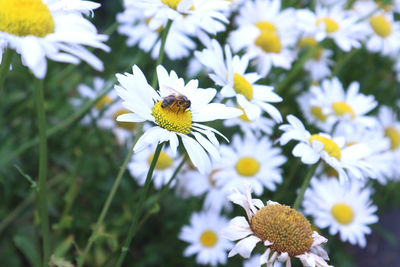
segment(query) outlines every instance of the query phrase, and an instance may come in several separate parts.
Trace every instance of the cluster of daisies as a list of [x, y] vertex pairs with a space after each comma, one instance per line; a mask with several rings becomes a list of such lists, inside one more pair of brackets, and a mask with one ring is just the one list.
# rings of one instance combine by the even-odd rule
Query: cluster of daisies
[[[131, 144], [140, 124], [144, 130], [134, 147], [134, 154], [127, 168], [139, 185], [143, 185], [158, 144], [165, 143], [157, 161], [152, 181], [158, 191], [166, 186], [175, 187], [177, 194], [183, 198], [195, 197], [203, 199], [203, 210], [193, 213], [188, 224], [182, 227], [178, 238], [189, 244], [183, 253], [187, 257], [196, 255], [196, 263], [214, 266], [227, 263], [228, 258], [238, 254], [245, 258], [244, 266], [278, 266], [283, 263], [290, 267], [292, 258], [298, 258], [304, 266], [329, 266], [329, 257], [323, 246], [328, 240], [314, 229], [329, 229], [329, 235], [339, 234], [341, 241], [365, 247], [367, 234], [371, 233], [370, 225], [378, 221], [377, 208], [372, 202], [372, 184], [374, 180], [383, 185], [400, 177], [400, 122], [394, 109], [379, 104], [373, 95], [365, 95], [357, 80], [346, 87], [332, 72], [334, 51], [346, 53], [362, 48], [393, 60], [393, 71], [400, 73], [400, 22], [394, 19], [400, 12], [399, 1], [384, 5], [378, 1], [316, 1], [313, 8], [282, 8], [281, 0], [124, 0], [124, 11], [117, 15], [118, 33], [127, 36], [127, 46], [136, 46], [157, 59], [162, 47], [170, 60], [189, 59], [185, 76], [195, 78], [206, 73], [216, 88], [201, 88], [197, 79], [186, 81], [173, 70], [167, 70], [162, 65], [156, 66], [158, 87], [153, 88], [138, 65], [133, 66], [132, 72], [117, 74], [118, 83], [111, 92], [99, 98], [96, 104], [82, 120], [82, 124], [113, 130], [120, 145]], [[107, 36], [100, 34], [86, 17], [101, 5], [89, 1], [73, 0], [0, 0], [0, 59], [6, 49], [15, 50], [37, 78], [44, 79], [47, 70], [46, 58], [76, 64], [82, 59], [101, 72], [104, 64], [84, 46], [108, 50]], [[278, 190], [284, 179], [283, 165], [293, 160], [292, 155], [315, 169], [299, 210], [268, 200], [252, 199], [252, 193], [261, 198]], [[298, 88], [294, 95], [302, 114], [286, 116], [286, 124], [277, 106], [286, 104], [275, 87], [286, 75], [276, 76], [276, 81], [266, 85], [266, 79], [275, 69], [285, 74], [298, 59], [306, 55], [305, 50], [313, 52], [303, 65], [310, 86]], [[79, 97], [70, 101], [76, 108], [89, 99], [96, 99], [105, 87], [106, 82], [98, 76], [93, 81], [93, 86], [81, 85], [78, 89]], [[246, 216], [238, 216], [229, 221], [227, 217], [234, 211], [232, 203], [242, 206]], [[174, 173], [186, 153], [189, 159], [175, 180]], [[283, 155], [283, 145], [296, 143], [290, 155]], [[166, 36], [165, 47], [162, 46], [162, 33]], [[260, 246], [262, 254], [256, 253]]]

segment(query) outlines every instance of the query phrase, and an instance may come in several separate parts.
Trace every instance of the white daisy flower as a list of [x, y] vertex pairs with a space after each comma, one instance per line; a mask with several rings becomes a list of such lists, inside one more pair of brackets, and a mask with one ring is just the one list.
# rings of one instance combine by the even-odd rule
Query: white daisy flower
[[38, 79], [43, 79], [47, 71], [47, 63], [46, 58], [57, 61], [78, 64], [82, 59], [98, 71], [103, 71], [103, 63], [83, 46], [88, 46], [101, 49], [108, 52], [110, 48], [102, 43], [109, 38], [105, 35], [99, 35], [94, 25], [81, 15], [82, 13], [87, 15], [100, 6], [100, 4], [88, 1], [71, 0], [0, 0], [0, 40], [6, 43], [8, 47], [14, 50], [21, 55], [22, 63], [30, 69]]
[[366, 240], [365, 235], [371, 233], [371, 229], [367, 225], [377, 223], [378, 217], [374, 214], [377, 210], [376, 206], [372, 205], [371, 196], [372, 192], [370, 188], [365, 186], [359, 181], [353, 181], [345, 186], [341, 185], [337, 179], [333, 178], [325, 178], [321, 179], [311, 179], [311, 187], [306, 190], [303, 201], [303, 205], [305, 214], [313, 216], [315, 225], [320, 228], [325, 228], [329, 227], [329, 231], [331, 235], [339, 234], [342, 241], [347, 241], [353, 245], [357, 244], [362, 247], [366, 247]]
[[196, 261], [198, 264], [216, 266], [219, 264], [225, 265], [227, 261], [226, 252], [233, 247], [233, 243], [225, 239], [221, 236], [221, 232], [228, 224], [228, 220], [224, 217], [220, 216], [216, 213], [211, 211], [206, 212], [193, 213], [190, 219], [190, 225], [185, 225], [182, 229], [178, 236], [178, 238], [191, 244], [184, 250], [184, 256], [187, 257], [197, 254]]
[[[132, 142], [132, 137], [137, 125], [136, 123], [128, 122], [120, 122], [115, 119], [122, 114], [131, 113], [122, 104], [122, 102], [115, 91], [111, 91], [100, 98], [93, 108], [89, 112], [89, 113], [82, 118], [81, 122], [83, 125], [92, 126], [95, 121], [98, 128], [111, 130], [116, 137], [118, 143], [122, 145]], [[99, 77], [95, 77], [93, 80], [93, 88], [81, 83], [77, 88], [80, 98], [75, 98], [71, 100], [72, 104], [77, 108], [81, 107], [85, 101], [96, 98], [103, 89], [105, 85], [105, 81]]]
[[346, 141], [344, 137], [337, 137], [333, 138], [329, 135], [325, 133], [314, 134], [312, 135], [307, 131], [301, 121], [293, 115], [288, 115], [287, 118], [289, 124], [280, 125], [279, 129], [284, 132], [279, 140], [282, 146], [293, 140], [300, 141], [293, 149], [292, 154], [297, 157], [300, 157], [302, 162], [306, 164], [315, 164], [321, 159], [326, 163], [337, 171], [339, 179], [342, 183], [352, 177], [359, 179], [364, 179], [368, 177], [377, 177], [371, 166], [365, 162], [360, 160], [371, 154], [370, 148], [363, 144], [357, 144], [350, 146], [346, 146]]
[[385, 55], [393, 54], [397, 53], [400, 49], [400, 44], [398, 41], [400, 38], [400, 22], [394, 20], [394, 17], [392, 13], [384, 12], [374, 13], [368, 20], [364, 22], [365, 28], [365, 33], [368, 37], [366, 44], [367, 49], [372, 52], [379, 52]]
[[233, 188], [242, 187], [246, 184], [250, 184], [257, 196], [260, 196], [264, 191], [264, 186], [271, 191], [276, 191], [276, 184], [282, 183], [282, 171], [279, 167], [286, 162], [286, 157], [283, 156], [280, 148], [274, 147], [268, 137], [257, 137], [249, 133], [242, 139], [238, 134], [234, 135], [230, 146], [222, 145], [220, 149], [221, 157], [217, 164], [221, 170], [215, 174], [215, 177], [219, 177], [230, 178], [226, 187], [231, 189]]
[[[118, 28], [119, 33], [128, 37], [127, 42], [127, 46], [133, 46], [138, 44], [139, 47], [146, 52], [151, 53], [151, 55], [154, 59], [158, 57], [160, 51], [161, 41], [159, 37], [161, 32], [165, 27], [168, 21], [145, 16], [143, 10], [139, 9], [135, 6], [136, 0], [124, 0], [125, 10], [121, 13], [117, 15], [117, 21], [121, 24]], [[183, 30], [181, 24], [173, 23], [168, 33], [168, 37], [165, 44], [165, 52], [168, 57], [173, 60], [179, 59], [188, 56], [190, 53], [196, 46], [193, 40], [191, 40]]]
[[214, 175], [220, 171], [220, 169], [214, 166], [216, 164], [213, 164], [213, 168], [210, 173], [204, 174], [200, 174], [197, 170], [193, 169], [189, 169], [181, 173], [181, 177], [180, 182], [185, 188], [188, 193], [192, 196], [200, 196], [205, 195], [203, 206], [203, 210], [212, 210], [216, 212], [216, 213], [220, 213], [223, 208], [229, 212], [232, 208], [231, 202], [227, 201], [227, 197], [230, 192], [226, 189], [225, 185], [229, 179], [223, 177], [219, 177]]
[[[325, 132], [330, 132], [333, 128], [334, 124], [334, 120], [328, 120], [328, 114], [325, 114], [326, 110], [324, 110], [320, 102], [318, 102], [310, 91], [308, 91], [303, 93], [296, 98], [297, 103], [301, 110], [303, 115], [307, 121], [307, 123], [311, 124], [317, 127]], [[312, 85], [312, 87], [316, 85]]]
[[[93, 80], [93, 88], [85, 84], [80, 84], [77, 88], [77, 93], [80, 95], [71, 99], [71, 103], [74, 107], [78, 108], [82, 106], [86, 101], [94, 99], [98, 96], [102, 89], [104, 89], [105, 81], [99, 77], [95, 77]], [[117, 95], [115, 91], [111, 91], [97, 101], [94, 107], [82, 118], [81, 123], [85, 125], [90, 125], [94, 119], [97, 119], [100, 115], [103, 109], [107, 107], [113, 103], [117, 99]]]
[[386, 106], [381, 106], [379, 110], [378, 118], [383, 129], [385, 137], [390, 140], [390, 148], [387, 153], [391, 154], [392, 177], [390, 178], [393, 179], [400, 177], [400, 171], [398, 167], [400, 164], [400, 122], [395, 111], [390, 108]]
[[346, 137], [346, 146], [351, 146], [357, 144], [364, 144], [368, 147], [371, 153], [360, 160], [363, 161], [370, 165], [376, 174], [376, 178], [380, 184], [386, 184], [387, 180], [395, 176], [395, 174], [393, 171], [393, 155], [389, 152], [391, 145], [390, 139], [384, 136], [384, 130], [378, 126], [373, 128], [357, 127], [354, 128], [342, 127], [340, 125], [336, 128], [335, 135], [342, 136]]
[[174, 20], [174, 23], [182, 24], [182, 27], [186, 27], [186, 32], [195, 36], [197, 31], [204, 31], [214, 35], [218, 32], [225, 31], [225, 24], [229, 23], [223, 12], [229, 9], [230, 1], [220, 0], [146, 0], [131, 0], [130, 2], [137, 8], [141, 9], [146, 17], [151, 17], [157, 19], [166, 20], [170, 19]]
[[289, 69], [295, 57], [293, 51], [289, 48], [294, 45], [297, 39], [297, 30], [294, 26], [296, 22], [295, 17], [294, 9], [289, 9], [281, 10], [281, 0], [257, 0], [255, 1], [246, 1], [237, 18], [238, 29], [233, 31], [229, 39], [229, 43], [235, 52], [244, 49], [249, 58], [255, 58], [258, 72], [263, 76], [267, 75], [272, 67], [280, 67], [285, 69]]
[[[330, 65], [331, 67], [334, 62], [330, 59], [334, 53], [330, 50], [322, 48], [318, 48], [314, 55], [303, 65], [304, 69], [309, 72], [311, 77], [313, 81], [319, 81], [331, 75]], [[311, 36], [305, 36], [300, 39], [298, 45], [299, 49], [307, 47], [311, 49], [319, 43]]]
[[[106, 109], [104, 113], [100, 118], [97, 123], [103, 128], [107, 128], [112, 130], [112, 131], [116, 137], [118, 144], [123, 145], [131, 145], [133, 140], [133, 135], [136, 131], [137, 123], [133, 122], [128, 122], [118, 121], [117, 118], [122, 115], [132, 112], [125, 107], [120, 99], [118, 99], [111, 105]], [[147, 129], [149, 125], [145, 124], [142, 129]]]
[[[160, 153], [158, 160], [155, 167], [152, 180], [156, 189], [159, 190], [169, 182], [174, 172], [180, 163], [177, 155], [173, 155], [172, 151], [168, 148], [164, 148]], [[147, 173], [154, 156], [154, 152], [157, 146], [153, 145], [154, 146], [150, 146], [139, 152], [134, 154], [129, 164], [128, 165], [128, 169], [136, 181], [142, 186], [144, 185], [146, 178]], [[171, 185], [173, 187], [176, 181], [175, 180]]]
[[179, 143], [178, 136], [180, 137], [187, 152], [194, 165], [198, 168], [200, 172], [205, 173], [211, 169], [211, 165], [210, 160], [205, 150], [215, 158], [219, 158], [219, 154], [217, 149], [218, 143], [214, 133], [219, 133], [214, 129], [197, 122], [203, 122], [236, 117], [243, 113], [239, 109], [227, 107], [225, 105], [217, 103], [210, 103], [216, 94], [216, 90], [212, 88], [204, 89], [198, 88], [198, 80], [192, 80], [185, 85], [184, 80], [173, 71], [169, 75], [162, 65], [157, 67], [157, 72], [160, 90], [156, 91], [150, 86], [141, 70], [135, 65], [133, 68], [133, 74], [116, 74], [120, 85], [116, 85], [115, 87], [119, 96], [123, 99], [125, 107], [133, 113], [125, 114], [118, 117], [118, 121], [131, 122], [136, 122], [151, 121], [156, 125], [147, 130], [140, 138], [134, 147], [134, 151], [137, 152], [142, 150], [149, 145], [169, 141], [173, 153], [175, 154]]
[[249, 258], [256, 244], [260, 242], [266, 247], [266, 251], [260, 257], [260, 265], [267, 264], [267, 267], [272, 267], [275, 261], [285, 262], [287, 267], [291, 267], [291, 258], [295, 257], [300, 259], [304, 266], [321, 267], [325, 267], [329, 266], [325, 260], [329, 260], [329, 257], [321, 245], [327, 242], [327, 239], [312, 231], [311, 225], [307, 219], [299, 212], [289, 207], [276, 202], [268, 201], [266, 206], [258, 199], [252, 199], [251, 194], [251, 189], [247, 188], [245, 196], [237, 190], [228, 198], [233, 202], [243, 207], [246, 212], [247, 218], [239, 216], [231, 220], [228, 228], [224, 229], [223, 236], [228, 239], [233, 241], [240, 240], [230, 252], [228, 258], [238, 254], [245, 258]]
[[364, 36], [363, 30], [361, 25], [356, 23], [358, 17], [352, 12], [344, 10], [342, 5], [335, 5], [330, 8], [323, 7], [317, 4], [315, 13], [308, 9], [297, 10], [297, 26], [301, 29], [303, 33], [309, 36], [312, 36], [319, 42], [327, 38], [332, 38], [337, 45], [344, 51], [348, 52], [353, 48], [360, 48], [361, 44], [360, 42]]
[[310, 90], [312, 95], [310, 102], [312, 106], [319, 106], [322, 110], [322, 114], [326, 115], [326, 124], [333, 125], [337, 122], [352, 125], [363, 125], [368, 127], [372, 127], [376, 124], [376, 120], [372, 117], [366, 115], [378, 105], [373, 95], [365, 95], [359, 92], [360, 86], [358, 82], [352, 82], [346, 92], [344, 89], [339, 79], [335, 77], [331, 80], [323, 80], [320, 86], [312, 86]]
[[262, 77], [256, 73], [245, 73], [249, 63], [249, 59], [245, 54], [241, 59], [238, 55], [233, 56], [228, 45], [225, 48], [225, 56], [226, 60], [224, 60], [224, 54], [221, 46], [216, 40], [212, 40], [211, 45], [206, 49], [201, 52], [196, 51], [195, 54], [204, 65], [212, 70], [211, 79], [218, 85], [222, 87], [220, 94], [224, 97], [235, 97], [239, 106], [243, 108], [246, 115], [250, 120], [254, 120], [260, 117], [263, 111], [267, 112], [276, 122], [282, 122], [282, 118], [278, 109], [267, 102], [277, 103], [282, 101], [282, 98], [273, 92], [273, 87], [254, 83]]
[[[257, 136], [259, 136], [263, 133], [267, 135], [271, 135], [273, 131], [273, 128], [276, 124], [273, 120], [262, 116], [254, 120], [250, 120], [243, 109], [239, 107], [239, 108], [243, 110], [243, 114], [236, 118], [234, 118], [228, 119], [223, 121], [224, 126], [228, 127], [232, 127], [236, 126], [240, 127], [240, 130], [246, 134], [253, 134]], [[226, 105], [231, 106], [234, 104], [228, 101]]]

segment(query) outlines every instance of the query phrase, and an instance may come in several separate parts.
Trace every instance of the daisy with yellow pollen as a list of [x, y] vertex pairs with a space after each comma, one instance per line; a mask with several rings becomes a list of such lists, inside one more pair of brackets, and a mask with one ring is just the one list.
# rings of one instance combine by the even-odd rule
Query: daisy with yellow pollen
[[280, 140], [281, 145], [286, 145], [290, 140], [300, 141], [293, 149], [292, 154], [296, 157], [300, 157], [302, 162], [306, 164], [315, 164], [321, 159], [330, 166], [337, 172], [341, 183], [348, 180], [350, 176], [359, 179], [365, 179], [369, 177], [376, 177], [371, 165], [361, 160], [372, 153], [365, 144], [358, 144], [350, 146], [346, 146], [346, 141], [344, 137], [337, 137], [333, 138], [329, 135], [325, 133], [314, 134], [312, 135], [306, 130], [303, 124], [299, 119], [292, 115], [288, 115], [287, 118], [289, 124], [280, 125], [279, 129], [284, 132], [281, 137]]
[[360, 181], [353, 181], [345, 186], [341, 185], [337, 179], [331, 178], [324, 178], [322, 179], [312, 179], [311, 183], [311, 187], [306, 190], [303, 202], [303, 205], [305, 214], [310, 215], [314, 218], [315, 225], [320, 228], [329, 228], [330, 235], [340, 234], [340, 239], [345, 242], [362, 247], [366, 247], [366, 240], [365, 235], [371, 233], [371, 229], [367, 226], [378, 222], [378, 218], [375, 214], [377, 207], [372, 204], [371, 196], [372, 192], [371, 188], [367, 187]]
[[254, 120], [259, 118], [264, 110], [277, 122], [282, 122], [282, 118], [279, 110], [269, 103], [281, 102], [282, 98], [273, 92], [273, 87], [254, 83], [262, 77], [256, 73], [245, 73], [249, 63], [249, 59], [246, 55], [240, 58], [238, 55], [233, 56], [228, 45], [225, 48], [225, 61], [222, 48], [218, 42], [214, 39], [211, 43], [210, 47], [200, 52], [195, 53], [200, 62], [208, 68], [212, 70], [210, 76], [216, 84], [222, 87], [220, 93], [222, 97], [228, 98], [235, 97], [237, 103], [244, 111], [249, 120]]
[[379, 12], [370, 16], [368, 20], [365, 21], [365, 33], [368, 37], [367, 38], [366, 46], [369, 51], [382, 53], [384, 55], [394, 54], [400, 50], [400, 44], [398, 41], [400, 37], [400, 22], [394, 20], [394, 14], [387, 12]]
[[342, 4], [336, 4], [329, 8], [327, 8], [317, 4], [314, 12], [308, 9], [297, 10], [297, 24], [300, 30], [305, 34], [309, 36], [313, 36], [318, 43], [326, 38], [332, 38], [339, 48], [347, 52], [354, 48], [361, 48], [361, 41], [365, 35], [364, 34], [362, 25], [357, 23], [358, 17], [352, 12], [345, 10]]
[[[170, 149], [164, 147], [163, 151], [161, 151], [157, 162], [155, 167], [152, 180], [154, 184], [155, 189], [159, 190], [165, 185], [169, 182], [179, 164], [179, 160], [177, 159], [177, 155], [173, 155]], [[128, 169], [133, 177], [139, 184], [139, 185], [143, 186], [145, 182], [147, 173], [154, 156], [154, 152], [157, 147], [153, 145], [144, 149], [144, 150], [134, 154], [129, 164], [128, 165]], [[173, 186], [175, 181], [170, 185]]]
[[[90, 111], [89, 114], [85, 115], [81, 121], [83, 125], [92, 126], [94, 122], [98, 128], [110, 130], [115, 134], [118, 144], [123, 145], [128, 144], [132, 141], [132, 137], [136, 128], [137, 123], [127, 122], [120, 122], [115, 119], [122, 114], [129, 113], [129, 111], [123, 106], [121, 101], [115, 91], [111, 91], [98, 100], [98, 101]], [[96, 98], [105, 87], [105, 81], [99, 77], [95, 77], [93, 81], [93, 88], [81, 83], [78, 87], [78, 92], [81, 97], [72, 99], [72, 104], [78, 108], [82, 106], [84, 102]]]
[[[104, 88], [106, 82], [101, 78], [96, 76], [93, 80], [93, 86], [89, 86], [85, 84], [78, 85], [77, 89], [78, 97], [71, 99], [71, 103], [77, 108], [81, 107], [86, 101], [91, 100], [96, 98]], [[110, 92], [98, 100], [98, 101], [90, 111], [89, 114], [85, 115], [81, 121], [85, 125], [90, 125], [93, 120], [97, 120], [101, 115], [101, 111], [107, 107], [114, 103], [117, 98], [117, 95], [115, 91], [110, 91]], [[99, 127], [104, 128], [110, 128], [105, 125], [98, 125]]]
[[[0, 40], [6, 43], [6, 47], [15, 51], [22, 56], [22, 63], [30, 69], [37, 78], [42, 79], [46, 76], [47, 66], [46, 58], [57, 61], [77, 64], [81, 60], [85, 61], [98, 71], [103, 71], [103, 63], [83, 46], [88, 46], [101, 49], [105, 51], [109, 51], [109, 47], [102, 43], [109, 38], [105, 35], [99, 35], [93, 24], [83, 17], [83, 14], [87, 15], [94, 9], [100, 7], [100, 4], [88, 1], [74, 0], [76, 1], [60, 0], [51, 1], [45, 0], [0, 0]], [[0, 59], [2, 53], [0, 48]]]
[[[331, 75], [330, 65], [331, 67], [334, 62], [330, 59], [334, 53], [330, 50], [322, 48], [318, 48], [314, 55], [304, 64], [304, 69], [310, 74], [312, 81], [319, 81], [326, 77]], [[313, 38], [315, 37], [308, 36], [303, 36], [299, 41], [297, 46], [300, 49], [308, 48], [311, 49], [319, 43]]]
[[225, 24], [229, 23], [228, 19], [225, 17], [224, 12], [228, 10], [231, 2], [224, 0], [125, 0], [132, 4], [132, 8], [142, 10], [145, 16], [166, 21], [166, 20], [170, 19], [186, 28], [186, 32], [191, 35], [195, 35], [198, 30], [204, 31], [214, 35], [218, 32], [225, 30]]
[[[263, 133], [267, 135], [271, 135], [273, 131], [273, 128], [276, 124], [276, 122], [271, 119], [261, 116], [258, 118], [254, 120], [250, 120], [244, 111], [243, 110], [243, 114], [235, 118], [224, 120], [224, 126], [229, 127], [233, 127], [238, 126], [242, 132], [256, 135], [257, 136]], [[233, 103], [231, 101], [227, 101], [227, 105], [229, 106], [233, 106]]]
[[220, 149], [221, 159], [216, 163], [219, 167], [220, 171], [215, 174], [215, 177], [229, 179], [226, 185], [227, 188], [233, 188], [242, 187], [247, 184], [251, 185], [256, 195], [259, 196], [264, 192], [264, 186], [271, 191], [276, 191], [276, 184], [282, 183], [282, 171], [279, 167], [286, 162], [286, 157], [283, 156], [280, 148], [274, 147], [268, 137], [257, 137], [249, 133], [242, 138], [237, 134], [233, 136], [231, 145], [222, 145]]
[[211, 170], [211, 163], [206, 151], [214, 158], [219, 158], [219, 153], [217, 149], [219, 143], [214, 133], [219, 133], [214, 129], [198, 122], [204, 122], [235, 117], [241, 115], [242, 111], [238, 109], [227, 107], [223, 104], [209, 102], [216, 96], [216, 90], [212, 88], [204, 89], [198, 88], [198, 80], [192, 80], [186, 84], [182, 78], [178, 78], [177, 74], [173, 70], [169, 75], [162, 65], [157, 67], [157, 71], [159, 86], [159, 90], [155, 91], [148, 83], [142, 71], [135, 65], [133, 68], [133, 74], [126, 73], [116, 75], [120, 84], [115, 86], [118, 94], [123, 100], [124, 105], [131, 113], [120, 115], [116, 120], [126, 122], [140, 122], [149, 121], [154, 123], [154, 127], [149, 128], [139, 139], [134, 148], [134, 152], [138, 152], [150, 145], [169, 141], [173, 154], [175, 154], [179, 143], [178, 136], [180, 137], [185, 148], [194, 166], [198, 168], [200, 172], [205, 173]]
[[285, 262], [287, 267], [291, 267], [291, 258], [298, 258], [302, 262], [304, 266], [321, 267], [325, 267], [329, 266], [326, 261], [329, 257], [321, 245], [327, 242], [327, 239], [321, 236], [316, 232], [312, 230], [310, 222], [300, 213], [294, 209], [276, 202], [268, 201], [266, 207], [260, 199], [252, 199], [251, 193], [251, 189], [247, 186], [245, 195], [237, 190], [228, 198], [234, 203], [243, 207], [246, 213], [247, 217], [239, 216], [232, 219], [229, 225], [223, 232], [223, 236], [229, 240], [235, 241], [240, 240], [230, 252], [228, 258], [238, 254], [245, 258], [249, 258], [257, 243], [261, 242], [266, 247], [266, 251], [261, 255], [259, 265], [267, 264], [267, 267], [272, 267], [275, 261]]
[[237, 19], [238, 29], [233, 31], [229, 39], [229, 43], [235, 52], [244, 49], [249, 58], [254, 59], [258, 73], [262, 76], [267, 75], [272, 67], [280, 67], [285, 69], [289, 69], [294, 59], [294, 54], [291, 47], [294, 46], [297, 39], [297, 30], [294, 26], [296, 22], [295, 17], [294, 9], [289, 9], [281, 10], [281, 0], [257, 0], [255, 1], [247, 1], [241, 9]]
[[325, 122], [329, 125], [333, 125], [337, 122], [350, 125], [372, 127], [377, 124], [375, 118], [366, 115], [378, 105], [373, 95], [365, 95], [359, 92], [360, 86], [358, 82], [352, 82], [346, 92], [344, 89], [339, 79], [335, 77], [331, 80], [324, 80], [321, 82], [321, 86], [312, 86], [310, 91], [312, 96], [311, 97], [310, 102], [314, 106], [319, 106], [322, 112], [322, 116], [326, 116]]
[[351, 146], [359, 144], [363, 144], [370, 150], [369, 154], [360, 159], [370, 165], [376, 174], [376, 178], [379, 183], [383, 185], [387, 183], [387, 181], [395, 177], [393, 159], [393, 155], [390, 151], [391, 144], [390, 139], [385, 136], [383, 128], [377, 125], [375, 128], [368, 128], [360, 126], [358, 127], [342, 127], [339, 124], [335, 131], [335, 135], [346, 137], [346, 146]]
[[196, 254], [196, 264], [216, 266], [219, 264], [225, 265], [227, 261], [226, 252], [233, 247], [233, 243], [223, 238], [221, 232], [228, 224], [228, 219], [224, 217], [220, 216], [216, 213], [211, 211], [205, 211], [197, 213], [193, 213], [190, 219], [190, 225], [185, 225], [182, 229], [178, 236], [179, 239], [191, 244], [184, 250], [184, 256], [189, 257]]
[[200, 196], [205, 195], [203, 205], [203, 210], [212, 210], [216, 212], [216, 213], [220, 213], [222, 209], [228, 211], [232, 211], [232, 206], [230, 202], [226, 201], [228, 196], [230, 192], [225, 186], [230, 179], [226, 177], [218, 177], [216, 174], [222, 169], [218, 168], [213, 160], [213, 166], [211, 172], [204, 174], [202, 174], [195, 170], [189, 168], [181, 173], [179, 182], [188, 195], [196, 197]]
[[[124, 3], [125, 10], [117, 15], [117, 20], [120, 24], [118, 28], [119, 33], [128, 37], [126, 42], [129, 47], [137, 45], [144, 51], [150, 53], [151, 51], [151, 56], [155, 59], [159, 56], [161, 41], [159, 37], [161, 32], [167, 26], [167, 20], [163, 19], [157, 19], [145, 14], [145, 10], [140, 9], [135, 6], [136, 0], [125, 0]], [[169, 30], [164, 49], [166, 54], [170, 59], [175, 60], [189, 56], [191, 50], [193, 50], [196, 46], [194, 41], [184, 32], [183, 25], [179, 23], [173, 23]]]
[[[327, 110], [323, 109], [323, 105], [315, 98], [311, 92], [309, 92], [313, 90], [312, 88], [311, 90], [303, 93], [296, 98], [296, 100], [301, 111], [308, 124], [311, 124], [321, 130], [325, 132], [330, 132], [332, 129], [334, 124], [334, 120], [328, 120], [328, 115]], [[315, 85], [311, 85], [311, 88]]]

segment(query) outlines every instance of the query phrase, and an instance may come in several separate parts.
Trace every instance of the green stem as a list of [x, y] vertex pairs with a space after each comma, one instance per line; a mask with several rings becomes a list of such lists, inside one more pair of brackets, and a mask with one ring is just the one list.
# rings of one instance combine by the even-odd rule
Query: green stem
[[[188, 156], [186, 153], [185, 155], [181, 162], [175, 170], [168, 183], [166, 184], [158, 195], [153, 205], [157, 205], [163, 198], [170, 188], [171, 183], [174, 181], [177, 176], [177, 175], [181, 169], [184, 165], [188, 158]], [[148, 211], [144, 217], [140, 220], [135, 229], [133, 235], [132, 239], [133, 238], [137, 232], [147, 220], [154, 212]]]
[[8, 49], [4, 52], [2, 61], [0, 67], [0, 95], [3, 89], [3, 85], [7, 74], [9, 70], [13, 55], [15, 54], [14, 50]]
[[[85, 103], [83, 107], [71, 116], [70, 116], [59, 124], [49, 129], [46, 133], [47, 137], [49, 137], [55, 134], [61, 130], [65, 129], [83, 117], [98, 101], [102, 97], [112, 90], [116, 80], [114, 76], [104, 87], [97, 97]], [[0, 158], [0, 166], [5, 165], [11, 160], [18, 156], [18, 155], [22, 153], [33, 146], [37, 145], [39, 142], [39, 138], [35, 138], [30, 140], [19, 147], [11, 153], [6, 157]], [[133, 63], [140, 62], [142, 58], [145, 54], [144, 53], [140, 53], [136, 56]]]
[[43, 257], [43, 266], [47, 266], [50, 258], [50, 240], [49, 221], [47, 207], [47, 192], [46, 187], [47, 165], [47, 148], [46, 125], [45, 108], [43, 88], [43, 80], [35, 79], [35, 90], [37, 110], [40, 143], [39, 152], [39, 173], [38, 177], [39, 181], [39, 204], [40, 222], [43, 240], [42, 244], [44, 256]]
[[299, 193], [293, 205], [293, 209], [298, 209], [303, 198], [306, 190], [310, 183], [310, 181], [314, 174], [318, 166], [320, 161], [318, 161], [318, 162], [311, 166], [311, 167], [307, 173], [302, 185]]
[[290, 166], [290, 170], [288, 174], [287, 174], [282, 187], [278, 190], [272, 199], [276, 199], [281, 200], [278, 198], [281, 198], [285, 196], [287, 191], [291, 184], [294, 178], [297, 171], [301, 164], [299, 159], [296, 159], [295, 163]]
[[334, 77], [338, 75], [346, 63], [360, 50], [353, 49], [352, 51], [348, 53], [339, 61], [337, 61], [337, 63], [334, 68], [332, 72], [331, 77]]
[[[6, 218], [0, 222], [0, 234], [6, 229], [9, 224], [13, 222], [26, 207], [27, 207], [35, 200], [36, 192], [31, 192], [26, 199], [19, 204], [18, 204], [16, 208], [9, 213], [8, 214]], [[47, 188], [50, 189], [65, 179], [65, 177], [64, 176], [60, 176], [56, 178], [55, 178], [47, 183]]]
[[117, 176], [116, 180], [115, 180], [110, 192], [103, 207], [99, 217], [98, 218], [94, 230], [89, 238], [84, 250], [83, 254], [79, 257], [78, 262], [78, 267], [84, 266], [83, 265], [87, 255], [93, 244], [97, 236], [99, 230], [108, 212], [110, 206], [116, 193], [128, 164], [131, 159], [134, 152], [133, 148], [143, 131], [143, 123], [140, 123], [136, 134], [133, 143], [133, 145], [129, 152], [126, 156]]
[[[158, 58], [156, 62], [156, 67], [162, 64], [164, 53], [164, 49], [166, 41], [167, 36], [173, 21], [169, 19], [165, 28], [162, 33], [161, 40], [161, 44]], [[153, 86], [154, 90], [158, 83], [157, 74], [156, 70], [153, 75], [152, 84], [152, 88]]]
[[290, 86], [294, 79], [301, 70], [303, 66], [310, 58], [314, 56], [317, 51], [320, 47], [320, 43], [319, 43], [314, 46], [309, 48], [307, 52], [303, 54], [303, 55], [296, 63], [283, 81], [278, 84], [275, 89], [275, 93], [282, 94], [284, 90]]
[[140, 194], [138, 204], [136, 208], [133, 216], [133, 220], [130, 227], [128, 232], [127, 237], [121, 250], [121, 253], [117, 262], [116, 267], [121, 267], [126, 255], [131, 242], [133, 238], [135, 229], [136, 229], [138, 220], [143, 207], [144, 201], [148, 193], [150, 186], [154, 170], [158, 159], [162, 149], [164, 143], [157, 144], [157, 146], [149, 169], [147, 175], [145, 182]]
[[[81, 118], [96, 104], [98, 100], [109, 92], [110, 92], [113, 87], [109, 85], [104, 88], [96, 98], [85, 103], [83, 107], [71, 116], [70, 116], [65, 120], [55, 126], [54, 126], [46, 131], [46, 135], [48, 138], [61, 130], [65, 129], [73, 123], [77, 121]], [[23, 144], [11, 153], [8, 157], [0, 159], [0, 165], [5, 165], [11, 160], [28, 149], [38, 144], [40, 139], [37, 137]], [[111, 81], [114, 82], [114, 80]]]

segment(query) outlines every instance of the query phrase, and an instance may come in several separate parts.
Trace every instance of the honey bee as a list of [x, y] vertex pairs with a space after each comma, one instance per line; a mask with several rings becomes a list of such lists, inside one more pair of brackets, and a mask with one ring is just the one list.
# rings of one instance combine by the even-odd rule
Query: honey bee
[[183, 112], [191, 106], [191, 101], [184, 95], [180, 94], [175, 90], [171, 89], [173, 88], [167, 88], [169, 89], [175, 92], [177, 92], [163, 98], [161, 105], [162, 108], [166, 108], [168, 107], [176, 110], [178, 114], [180, 111], [184, 111]]

